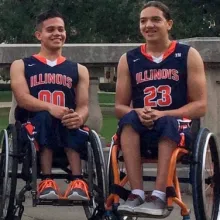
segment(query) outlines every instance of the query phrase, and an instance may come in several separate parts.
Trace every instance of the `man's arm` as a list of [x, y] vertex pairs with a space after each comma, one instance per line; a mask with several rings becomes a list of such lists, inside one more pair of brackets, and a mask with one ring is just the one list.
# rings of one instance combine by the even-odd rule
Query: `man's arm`
[[132, 98], [131, 99], [132, 90], [130, 74], [128, 66], [126, 54], [125, 54], [120, 58], [117, 70], [117, 77], [116, 90], [115, 111], [116, 116], [118, 119], [122, 118], [125, 114], [129, 113], [131, 110], [135, 110], [142, 124], [148, 127], [152, 126], [153, 122], [150, 115], [147, 115], [148, 109], [144, 108], [133, 108], [133, 103], [131, 102]]
[[189, 103], [186, 105], [176, 110], [174, 110], [164, 111], [164, 114], [169, 116], [186, 117], [192, 119], [201, 117], [205, 115], [207, 106], [207, 95], [206, 80], [203, 61], [198, 51], [193, 48], [190, 48], [188, 55], [187, 63], [187, 68], [188, 72], [187, 77], [188, 99]]
[[126, 54], [124, 54], [120, 58], [117, 70], [117, 77], [116, 90], [115, 107], [115, 111], [116, 117], [120, 119], [122, 117], [133, 109], [133, 108], [130, 107], [131, 101], [131, 82], [130, 75], [128, 67], [127, 59]]
[[76, 107], [75, 112], [82, 118], [82, 122], [85, 123], [88, 117], [88, 109], [89, 91], [89, 75], [88, 70], [85, 66], [78, 64], [79, 81], [76, 88]]
[[50, 114], [57, 118], [62, 118], [62, 117], [68, 109], [64, 107], [57, 106], [53, 104], [39, 100], [31, 95], [25, 78], [24, 69], [24, 62], [21, 60], [17, 60], [12, 63], [10, 70], [10, 74], [11, 86], [12, 90], [17, 102], [18, 106], [25, 109], [29, 111], [35, 112], [42, 111], [46, 111], [50, 112]]
[[17, 60], [13, 62], [10, 69], [10, 73], [11, 87], [17, 102], [17, 103], [20, 107], [30, 111], [36, 112], [37, 111], [45, 111], [43, 110], [49, 111], [49, 103], [41, 101], [31, 95], [24, 75], [24, 64], [22, 60]]

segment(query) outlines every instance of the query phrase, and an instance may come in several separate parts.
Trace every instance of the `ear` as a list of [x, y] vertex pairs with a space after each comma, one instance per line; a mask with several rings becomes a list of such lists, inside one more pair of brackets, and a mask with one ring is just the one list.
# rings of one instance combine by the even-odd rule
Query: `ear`
[[168, 26], [168, 30], [169, 32], [172, 28], [173, 24], [173, 20], [168, 20], [170, 21], [167, 21]]
[[41, 32], [40, 31], [36, 31], [35, 33], [35, 37], [40, 41], [41, 41]]

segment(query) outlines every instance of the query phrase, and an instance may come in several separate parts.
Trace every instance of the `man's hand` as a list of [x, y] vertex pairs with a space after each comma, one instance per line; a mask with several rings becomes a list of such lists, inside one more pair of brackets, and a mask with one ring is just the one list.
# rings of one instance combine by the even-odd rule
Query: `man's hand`
[[160, 118], [166, 115], [163, 113], [165, 112], [157, 110], [153, 109], [152, 109], [150, 113], [149, 111], [149, 114], [152, 120], [155, 121]]
[[83, 126], [83, 120], [81, 116], [76, 112], [75, 113], [73, 109], [70, 109], [68, 113], [62, 117], [62, 122], [63, 126], [67, 127], [69, 129], [76, 129], [80, 127], [82, 124]]
[[69, 112], [69, 108], [56, 105], [52, 104], [50, 104], [49, 109], [50, 110], [48, 110], [51, 115], [58, 119], [62, 119], [63, 116]]
[[150, 127], [151, 129], [154, 123], [151, 117], [150, 112], [152, 111], [151, 108], [147, 107], [142, 108], [134, 109], [138, 115], [139, 118], [142, 124], [150, 129]]

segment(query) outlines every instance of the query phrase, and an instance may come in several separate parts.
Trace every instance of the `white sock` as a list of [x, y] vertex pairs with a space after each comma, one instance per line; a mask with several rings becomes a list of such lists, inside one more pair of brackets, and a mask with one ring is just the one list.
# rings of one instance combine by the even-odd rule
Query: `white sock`
[[143, 199], [141, 200], [145, 200], [145, 192], [142, 190], [139, 189], [135, 189], [130, 192], [133, 194], [138, 195]]
[[163, 192], [158, 190], [154, 190], [152, 193], [152, 196], [155, 196], [159, 198], [163, 201], [165, 202], [166, 200], [166, 193]]

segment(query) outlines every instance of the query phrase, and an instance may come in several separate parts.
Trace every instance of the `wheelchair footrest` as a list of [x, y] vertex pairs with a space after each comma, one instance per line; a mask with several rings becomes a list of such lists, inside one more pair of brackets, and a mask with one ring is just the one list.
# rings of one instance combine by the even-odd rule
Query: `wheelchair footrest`
[[39, 205], [45, 205], [60, 206], [88, 206], [90, 202], [91, 201], [87, 201], [73, 200], [64, 199], [48, 200], [38, 199], [36, 204]]
[[139, 218], [150, 218], [163, 219], [169, 216], [170, 215], [172, 211], [166, 210], [163, 215], [153, 215], [141, 213], [134, 213], [123, 211], [122, 213], [122, 210], [119, 214], [122, 216], [134, 217]]

